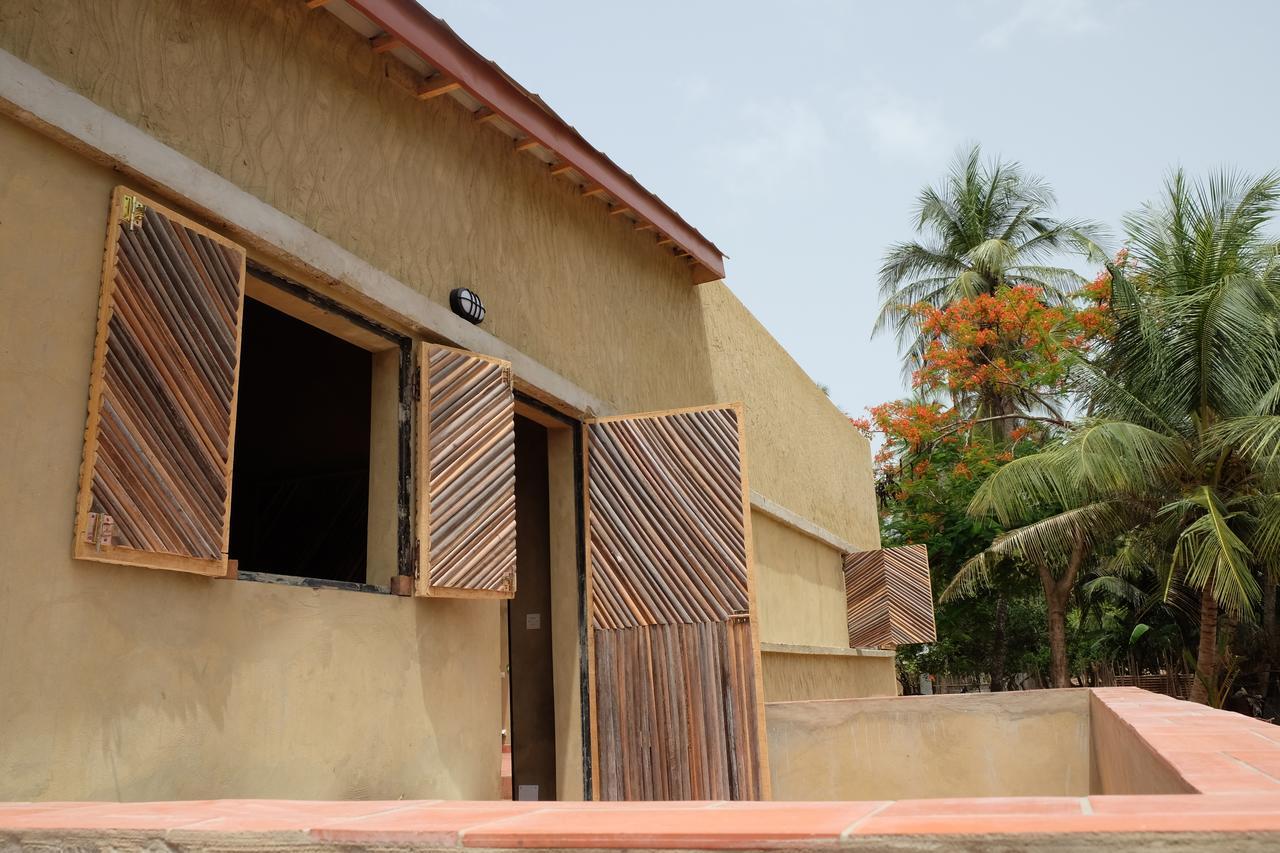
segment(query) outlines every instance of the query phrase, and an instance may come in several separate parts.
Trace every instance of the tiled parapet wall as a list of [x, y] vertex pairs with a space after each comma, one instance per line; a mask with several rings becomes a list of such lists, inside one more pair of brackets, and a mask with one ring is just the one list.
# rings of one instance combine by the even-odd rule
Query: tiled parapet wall
[[[1171, 786], [1169, 793], [1189, 792], [1218, 795], [1280, 793], [1280, 726], [1232, 713], [1133, 688], [1096, 688], [1091, 691], [1091, 722], [1095, 770], [1102, 771], [1102, 790], [1111, 793], [1129, 793], [1131, 784], [1149, 785], [1158, 774], [1160, 786]], [[1120, 777], [1117, 754], [1122, 752], [1148, 762], [1140, 779]], [[1112, 741], [1107, 740], [1107, 733], [1128, 734], [1132, 739]], [[1118, 774], [1107, 778], [1108, 770]]]
[[1132, 743], [1116, 740], [1103, 748], [1128, 750], [1138, 743], [1196, 793], [795, 803], [660, 803], [360, 802], [212, 801], [126, 804], [65, 803], [0, 805], [0, 849], [27, 848], [232, 850], [513, 849], [749, 850], [790, 849], [878, 851], [995, 850], [1111, 851], [1168, 850], [1272, 851], [1280, 849], [1280, 730], [1268, 724], [1128, 688], [1092, 691], [1090, 714], [1100, 714], [1132, 733]]

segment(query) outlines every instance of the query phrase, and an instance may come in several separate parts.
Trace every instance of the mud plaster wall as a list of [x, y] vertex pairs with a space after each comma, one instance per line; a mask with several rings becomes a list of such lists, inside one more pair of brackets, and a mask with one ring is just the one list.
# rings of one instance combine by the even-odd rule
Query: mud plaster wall
[[165, 572], [72, 561], [70, 541], [109, 194], [118, 177], [6, 119], [0, 119], [0, 305], [0, 472], [0, 768], [0, 800], [115, 799], [133, 800], [232, 797], [356, 798], [497, 797], [500, 719], [497, 602], [421, 602], [389, 596], [208, 579]]
[[624, 412], [744, 400], [753, 486], [768, 497], [861, 545], [874, 531], [867, 446], [813, 383], [723, 285], [691, 287], [686, 265], [653, 247], [653, 236], [605, 213], [602, 203], [581, 199], [573, 183], [551, 179], [540, 160], [513, 153], [509, 137], [477, 124], [450, 98], [419, 102], [391, 79], [403, 67], [370, 51], [366, 41], [326, 12], [308, 12], [300, 1], [232, 0], [211, 4], [189, 0], [7, 0], [0, 8], [0, 46], [441, 304], [454, 286], [473, 286], [487, 301], [486, 329]]
[[897, 691], [894, 656], [864, 656], [765, 651], [762, 655], [764, 699], [768, 702], [776, 702], [877, 697], [893, 697]]
[[[6, 738], [0, 746], [0, 798], [490, 796], [497, 792], [498, 680], [473, 674], [498, 672], [498, 608], [486, 603], [415, 603], [374, 596], [215, 582], [134, 569], [78, 565], [67, 557], [108, 195], [119, 177], [6, 120], [1, 120], [0, 281], [4, 398], [25, 401], [0, 411], [4, 536], [0, 540], [0, 682], [18, 687], [0, 692]], [[301, 3], [238, 0], [209, 4], [186, 0], [7, 0], [0, 8], [0, 46], [441, 304], [455, 285], [475, 286], [490, 307], [485, 328], [624, 412], [745, 400], [752, 488], [862, 546], [876, 545], [868, 449], [842, 416], [721, 283], [692, 287], [684, 266], [540, 166], [446, 99], [420, 104], [389, 79], [389, 63], [327, 13], [306, 13]], [[791, 601], [761, 607], [782, 625]], [[799, 613], [833, 604], [796, 601]], [[787, 529], [799, 552], [809, 540]]]
[[1086, 796], [1090, 791], [1090, 739], [1088, 690], [1046, 690], [1015, 693], [771, 703], [766, 709], [769, 755], [775, 800], [866, 800], [947, 797]]

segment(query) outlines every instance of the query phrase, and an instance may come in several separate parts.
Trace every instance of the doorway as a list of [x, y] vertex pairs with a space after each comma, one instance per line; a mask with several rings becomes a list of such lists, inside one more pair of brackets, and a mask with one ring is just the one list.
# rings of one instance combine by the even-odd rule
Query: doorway
[[508, 732], [511, 760], [511, 795], [516, 800], [555, 800], [557, 796], [557, 764], [555, 682], [553, 666], [550, 494], [547, 427], [517, 414], [515, 436], [516, 503], [518, 579], [516, 596], [506, 603], [507, 662], [509, 715]]

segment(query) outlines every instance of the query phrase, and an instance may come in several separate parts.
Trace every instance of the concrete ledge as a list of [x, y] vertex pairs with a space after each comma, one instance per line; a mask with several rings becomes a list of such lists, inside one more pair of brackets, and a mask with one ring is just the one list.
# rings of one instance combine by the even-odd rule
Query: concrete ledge
[[896, 657], [896, 652], [891, 650], [864, 648], [847, 648], [762, 642], [760, 645], [762, 653], [813, 655], [831, 655], [835, 656], [891, 658]]

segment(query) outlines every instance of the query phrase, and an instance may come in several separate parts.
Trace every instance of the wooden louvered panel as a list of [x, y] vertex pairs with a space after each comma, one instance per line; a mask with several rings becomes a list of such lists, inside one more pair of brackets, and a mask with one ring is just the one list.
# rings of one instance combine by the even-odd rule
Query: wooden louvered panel
[[596, 795], [604, 799], [754, 799], [767, 797], [769, 788], [750, 548], [749, 504], [739, 406], [720, 406], [596, 421], [587, 427], [588, 582], [593, 748], [598, 775]]
[[516, 525], [514, 399], [509, 363], [446, 347], [427, 344], [420, 362], [423, 411], [419, 411], [421, 460], [420, 478], [425, 494], [419, 495], [420, 563], [416, 592], [421, 595], [456, 597], [513, 597], [516, 585]]
[[90, 402], [77, 511], [75, 557], [215, 575], [225, 574], [234, 418], [246, 257], [243, 248], [155, 203], [118, 188], [113, 195], [90, 389]]
[[590, 467], [589, 471], [591, 560], [593, 580], [592, 620], [597, 628], [619, 628], [639, 625], [721, 621], [748, 610], [745, 528], [742, 507], [742, 475], [736, 410], [720, 408], [649, 417], [602, 420], [589, 425]]
[[762, 796], [759, 747], [760, 735], [755, 693], [755, 665], [750, 623], [743, 618], [724, 622], [649, 625], [594, 631], [597, 689], [600, 797], [606, 800], [731, 800], [758, 799]]
[[895, 548], [845, 554], [844, 570], [850, 647], [878, 647], [936, 641], [934, 611], [926, 546], [913, 545]]

